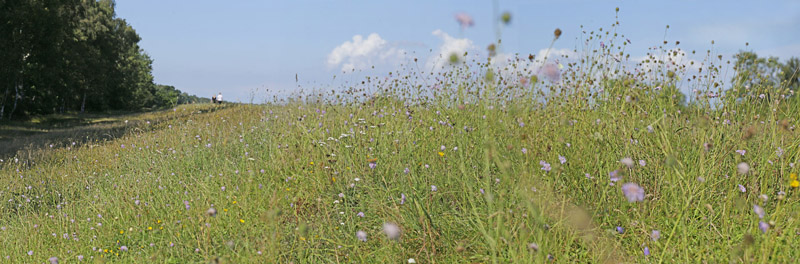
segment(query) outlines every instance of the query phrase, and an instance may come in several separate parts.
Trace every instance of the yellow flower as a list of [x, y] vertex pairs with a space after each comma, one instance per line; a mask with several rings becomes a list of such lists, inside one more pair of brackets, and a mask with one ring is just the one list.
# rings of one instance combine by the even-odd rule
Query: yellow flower
[[798, 176], [797, 173], [792, 173], [791, 172], [790, 177], [792, 180], [797, 180]]
[[308, 164], [313, 165], [314, 165], [314, 162], [313, 161]]
[[242, 223], [243, 223], [246, 221], [242, 219], [238, 220]]
[[232, 204], [236, 204], [237, 202], [238, 201], [233, 201]]
[[445, 156], [444, 155], [444, 153], [442, 152], [438, 152], [438, 155], [441, 157]]
[[229, 210], [225, 208], [224, 209], [223, 207], [223, 211], [226, 212]]
[[790, 186], [794, 188], [800, 187], [800, 181], [796, 180], [793, 180], [790, 182]]
[[122, 234], [124, 233], [124, 230], [120, 230], [119, 233]]
[[148, 230], [152, 230], [153, 229], [152, 226], [148, 226]]

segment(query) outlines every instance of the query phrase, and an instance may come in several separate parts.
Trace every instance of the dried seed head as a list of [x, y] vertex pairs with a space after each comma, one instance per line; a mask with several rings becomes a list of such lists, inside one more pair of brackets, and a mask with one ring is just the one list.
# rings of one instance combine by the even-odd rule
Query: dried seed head
[[554, 33], [555, 39], [557, 39], [561, 36], [562, 32], [560, 29], [561, 28], [556, 28], [558, 29], [555, 29]]

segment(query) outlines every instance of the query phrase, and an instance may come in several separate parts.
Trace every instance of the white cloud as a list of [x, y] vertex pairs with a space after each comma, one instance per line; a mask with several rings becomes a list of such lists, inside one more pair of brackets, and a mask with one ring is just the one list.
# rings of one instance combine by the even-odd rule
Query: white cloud
[[328, 67], [334, 67], [341, 65], [341, 71], [360, 70], [381, 64], [393, 64], [401, 61], [404, 57], [405, 51], [391, 46], [387, 41], [383, 39], [376, 33], [372, 33], [366, 38], [360, 35], [353, 36], [352, 41], [346, 41], [332, 50], [328, 55], [327, 61]]
[[426, 65], [428, 69], [435, 70], [433, 71], [440, 69], [449, 63], [449, 59], [452, 54], [456, 54], [463, 62], [465, 52], [475, 50], [475, 47], [472, 40], [465, 38], [455, 38], [446, 33], [438, 29], [432, 32], [433, 35], [438, 37], [443, 41], [433, 56], [429, 58]]

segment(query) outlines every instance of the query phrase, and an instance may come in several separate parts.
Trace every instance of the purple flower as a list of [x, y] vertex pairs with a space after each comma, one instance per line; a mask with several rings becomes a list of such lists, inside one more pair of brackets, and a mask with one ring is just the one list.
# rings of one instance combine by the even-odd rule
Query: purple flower
[[603, 41], [600, 41], [600, 46], [601, 48], [605, 48], [605, 45]]
[[658, 230], [652, 230], [652, 231], [650, 235], [650, 236], [653, 241], [658, 241], [656, 240], [660, 239], [660, 231]]
[[404, 173], [407, 174], [410, 172], [409, 168], [406, 167], [404, 170]]
[[551, 171], [551, 165], [548, 163], [544, 161], [541, 161], [538, 163], [542, 166], [541, 170], [544, 170], [548, 172]]
[[646, 166], [646, 161], [644, 160], [639, 160], [639, 165], [643, 167]]
[[367, 240], [367, 233], [361, 230], [358, 230], [356, 234], [357, 239], [363, 242], [366, 242]]
[[364, 212], [361, 212], [357, 213], [357, 216], [362, 217], [362, 218], [366, 216], [365, 215]]
[[562, 156], [559, 155], [558, 160], [559, 158], [560, 163], [563, 164], [567, 162], [566, 158]]
[[621, 179], [618, 174], [618, 172], [619, 171], [615, 170], [609, 173], [611, 184], [613, 187], [613, 184]]
[[619, 234], [624, 234], [625, 230], [623, 227], [619, 226], [618, 227], [617, 225], [616, 230]]
[[641, 201], [643, 200], [645, 195], [644, 193], [644, 189], [639, 186], [638, 184], [634, 183], [624, 183], [621, 188], [624, 194], [628, 200], [630, 202], [634, 202]]
[[758, 225], [759, 229], [764, 233], [766, 233], [767, 232], [769, 228], [769, 224], [766, 223], [762, 221], [760, 221]]
[[777, 156], [780, 157], [784, 154], [784, 150], [780, 147], [778, 147], [776, 151]]
[[643, 252], [645, 256], [649, 256], [650, 254], [650, 252], [649, 247], [645, 246], [643, 250]]
[[123, 251], [127, 251], [128, 249], [128, 247], [123, 245], [123, 246], [120, 247], [120, 250]]
[[526, 148], [522, 148], [521, 150], [523, 154], [527, 154], [527, 149]]
[[435, 185], [431, 185], [431, 190], [432, 192], [436, 192], [438, 189]]
[[763, 219], [765, 214], [765, 212], [763, 208], [757, 205], [753, 205], [753, 212], [757, 214], [759, 218]]
[[744, 193], [746, 192], [746, 187], [740, 184], [738, 184], [738, 186], [741, 192]]
[[377, 163], [375, 162], [370, 162], [369, 165], [370, 169], [375, 169], [377, 165]]
[[746, 150], [736, 150], [735, 152], [739, 153], [741, 156], [744, 156], [746, 152]]
[[401, 200], [400, 204], [403, 205], [405, 203], [406, 199], [406, 197], [404, 193], [401, 193]]
[[58, 264], [58, 258], [56, 257], [51, 257], [48, 259], [49, 263], [54, 264]]

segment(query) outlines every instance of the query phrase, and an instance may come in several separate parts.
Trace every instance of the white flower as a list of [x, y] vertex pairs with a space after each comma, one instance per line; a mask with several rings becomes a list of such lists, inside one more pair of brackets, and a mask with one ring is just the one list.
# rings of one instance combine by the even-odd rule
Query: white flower
[[743, 162], [737, 165], [737, 170], [739, 174], [747, 174], [749, 171], [750, 167], [747, 163]]
[[634, 164], [634, 163], [633, 159], [632, 159], [628, 157], [621, 159], [620, 162], [629, 168], [633, 168]]
[[384, 223], [383, 228], [384, 233], [386, 234], [388, 238], [394, 240], [399, 239], [401, 232], [400, 228], [396, 225], [392, 223]]

